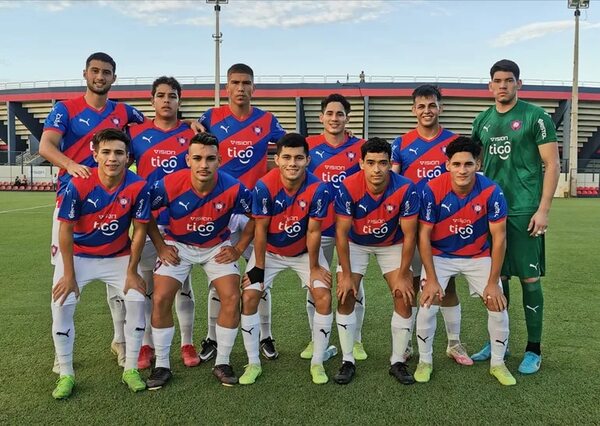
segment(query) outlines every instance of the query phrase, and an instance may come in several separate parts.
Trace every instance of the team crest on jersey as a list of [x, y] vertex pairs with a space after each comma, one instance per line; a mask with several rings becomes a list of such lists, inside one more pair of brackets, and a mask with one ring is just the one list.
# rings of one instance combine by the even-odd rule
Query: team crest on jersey
[[179, 144], [183, 146], [184, 145], [186, 144], [187, 140], [187, 139], [183, 137], [179, 137], [178, 140]]
[[444, 154], [446, 154], [446, 148], [447, 148], [446, 146], [442, 146], [441, 149]]
[[482, 208], [481, 204], [477, 203], [472, 206], [473, 210], [477, 213], [480, 213], [482, 209]]
[[349, 160], [353, 160], [355, 158], [356, 154], [354, 152], [350, 151], [351, 152], [347, 152], [347, 156]]
[[220, 202], [216, 202], [215, 204], [214, 202], [214, 206], [217, 211], [221, 211], [225, 206], [224, 203]]
[[522, 126], [522, 121], [518, 120], [515, 120], [511, 122], [511, 128], [514, 132], [515, 131], [519, 130]]
[[254, 125], [253, 130], [256, 135], [260, 135], [261, 134], [263, 129], [261, 129], [263, 128], [259, 126], [255, 126]]
[[113, 124], [114, 125], [118, 127], [120, 126], [120, 119], [117, 117], [113, 117], [112, 116], [111, 121]]
[[304, 200], [300, 200], [299, 199], [298, 204], [302, 209], [305, 209], [306, 207], [306, 202]]
[[126, 207], [129, 202], [129, 199], [125, 197], [119, 197], [119, 199], [118, 200], [120, 205], [124, 208]]
[[386, 204], [385, 207], [386, 207], [386, 211], [389, 213], [393, 212], [394, 208], [394, 205], [390, 204]]

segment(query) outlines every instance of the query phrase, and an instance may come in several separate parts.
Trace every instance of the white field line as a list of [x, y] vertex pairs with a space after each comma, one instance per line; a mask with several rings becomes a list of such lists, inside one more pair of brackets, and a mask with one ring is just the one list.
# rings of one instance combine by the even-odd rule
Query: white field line
[[53, 206], [55, 206], [55, 202], [51, 204], [38, 206], [25, 208], [15, 209], [10, 210], [6, 210], [0, 211], [0, 214], [10, 213], [24, 211], [42, 208]]

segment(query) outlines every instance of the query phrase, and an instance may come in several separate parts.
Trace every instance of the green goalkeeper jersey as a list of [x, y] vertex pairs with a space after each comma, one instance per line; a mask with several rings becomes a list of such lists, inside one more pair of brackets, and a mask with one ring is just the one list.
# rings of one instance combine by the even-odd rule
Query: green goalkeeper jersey
[[498, 183], [503, 190], [509, 209], [509, 215], [519, 215], [532, 214], [537, 210], [541, 198], [543, 182], [542, 160], [537, 146], [557, 141], [555, 126], [551, 118], [542, 108], [518, 99], [514, 107], [506, 113], [498, 113], [495, 105], [478, 115], [473, 124], [472, 138], [476, 142], [482, 144], [483, 168], [485, 175]]

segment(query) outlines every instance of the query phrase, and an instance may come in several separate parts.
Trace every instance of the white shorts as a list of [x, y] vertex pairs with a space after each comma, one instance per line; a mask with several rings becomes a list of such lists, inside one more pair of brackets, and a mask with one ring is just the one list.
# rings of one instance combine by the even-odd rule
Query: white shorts
[[55, 266], [59, 260], [60, 256], [59, 243], [59, 231], [60, 221], [58, 221], [58, 214], [59, 210], [58, 205], [58, 201], [53, 213], [52, 223], [51, 240], [50, 263]]
[[[449, 278], [462, 274], [467, 280], [469, 287], [470, 295], [475, 297], [479, 296], [482, 297], [484, 290], [487, 285], [491, 267], [491, 257], [469, 258], [448, 258], [437, 256], [433, 256], [433, 262], [440, 286], [445, 290], [448, 284]], [[421, 277], [426, 278], [424, 267], [421, 272]], [[501, 281], [499, 278], [498, 285], [502, 289]]]
[[402, 243], [389, 246], [377, 247], [379, 246], [362, 246], [349, 241], [349, 248], [350, 262], [352, 273], [356, 273], [365, 276], [369, 262], [370, 254], [374, 255], [377, 261], [383, 275], [401, 267], [402, 248]]
[[173, 241], [166, 241], [166, 243], [177, 248], [180, 259], [180, 265], [167, 265], [157, 262], [157, 267], [154, 272], [155, 274], [171, 277], [183, 283], [190, 274], [193, 265], [200, 264], [206, 273], [209, 283], [224, 276], [231, 275], [240, 275], [239, 266], [237, 262], [227, 263], [222, 264], [214, 261], [214, 257], [220, 252], [221, 247], [231, 246], [230, 242], [226, 241], [212, 248], [201, 248], [186, 244]]
[[[274, 254], [267, 251], [265, 258], [265, 266], [264, 287], [262, 290], [259, 282], [246, 287], [244, 290], [254, 290], [263, 291], [272, 287], [274, 279], [278, 273], [288, 268], [294, 270], [300, 279], [303, 287], [307, 289], [310, 278], [309, 255], [305, 253], [301, 255], [292, 257]], [[319, 250], [319, 265], [328, 270], [329, 266], [326, 260], [322, 250]], [[255, 256], [253, 252], [249, 260], [246, 271], [252, 269], [255, 265]], [[319, 288], [328, 288], [327, 285], [319, 281], [315, 281], [312, 287]]]
[[321, 239], [321, 246], [324, 255], [328, 264], [332, 265], [331, 264], [333, 260], [333, 252], [335, 248], [335, 239], [334, 237], [330, 237], [322, 236]]
[[[130, 256], [123, 256], [107, 258], [90, 258], [78, 256], [73, 256], [74, 262], [75, 278], [80, 291], [90, 282], [94, 280], [98, 280], [102, 281], [113, 289], [113, 292], [119, 294], [122, 299], [132, 301], [144, 301], [144, 295], [136, 291], [129, 291], [125, 296], [123, 292], [125, 284], [127, 272]], [[55, 266], [53, 281], [53, 288], [58, 282], [64, 275], [64, 269], [62, 261]], [[78, 303], [74, 293], [70, 293], [64, 303], [65, 305]], [[53, 301], [56, 305], [59, 302]]]
[[[233, 214], [230, 219], [228, 227], [231, 231], [230, 240], [232, 246], [235, 246], [237, 244], [241, 237], [243, 230], [250, 219], [244, 214]], [[253, 249], [253, 245], [251, 242], [241, 255], [245, 259], [249, 259], [252, 253]]]

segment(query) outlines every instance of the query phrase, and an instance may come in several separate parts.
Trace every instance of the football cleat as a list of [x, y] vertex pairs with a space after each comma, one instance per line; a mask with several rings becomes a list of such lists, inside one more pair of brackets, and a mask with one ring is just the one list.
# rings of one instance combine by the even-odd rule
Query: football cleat
[[311, 365], [310, 370], [311, 375], [313, 383], [316, 384], [326, 384], [328, 381], [328, 377], [322, 364], [314, 364], [316, 365]]
[[235, 375], [232, 368], [229, 364], [221, 364], [219, 365], [215, 365], [213, 369], [213, 375], [225, 386], [232, 386], [238, 383], [238, 379]]
[[278, 358], [279, 354], [274, 345], [274, 341], [271, 336], [261, 340], [260, 343], [260, 348], [261, 352], [265, 358], [269, 360], [273, 360]]
[[200, 359], [205, 362], [215, 357], [217, 352], [217, 342], [209, 338], [202, 340], [201, 345], [202, 349], [199, 355]]
[[69, 397], [72, 393], [75, 383], [74, 376], [70, 375], [61, 376], [57, 381], [55, 388], [51, 395], [56, 399], [65, 399]]
[[171, 380], [172, 376], [171, 370], [167, 368], [162, 367], [158, 367], [153, 369], [147, 381], [147, 386], [148, 390], [157, 390], [161, 388], [167, 384]]
[[303, 359], [311, 359], [313, 355], [313, 348], [314, 346], [313, 341], [310, 341], [304, 350], [301, 352], [300, 357]]
[[148, 345], [143, 345], [140, 350], [138, 358], [138, 369], [141, 370], [151, 367], [152, 361], [154, 358], [154, 348]]
[[396, 362], [390, 366], [389, 374], [393, 376], [401, 383], [405, 385], [409, 385], [415, 383], [415, 380], [412, 374], [409, 372], [407, 364], [400, 362]]
[[421, 383], [425, 383], [429, 382], [433, 368], [432, 369], [432, 364], [421, 362], [419, 362], [417, 366], [416, 370], [414, 374], [414, 381]]
[[462, 365], [469, 366], [473, 365], [473, 360], [470, 358], [463, 345], [460, 342], [455, 345], [451, 347], [447, 347], [446, 354], [449, 358], [454, 359], [458, 364]]
[[490, 374], [496, 378], [501, 384], [505, 386], [509, 386], [516, 385], [516, 380], [504, 364], [499, 365], [490, 367]]
[[139, 371], [136, 369], [130, 369], [124, 371], [122, 375], [122, 382], [127, 385], [132, 392], [138, 392], [146, 389], [146, 384], [141, 377]]
[[201, 360], [197, 353], [196, 349], [193, 344], [189, 344], [181, 346], [181, 355], [183, 363], [187, 367], [194, 367], [200, 364]]
[[490, 360], [491, 356], [491, 346], [489, 341], [487, 342], [486, 342], [482, 349], [478, 352], [472, 355], [471, 358], [472, 360], [477, 362]]
[[110, 349], [111, 347], [111, 353], [117, 357], [117, 363], [120, 367], [124, 367], [125, 365], [126, 355], [126, 351], [125, 342], [118, 342], [112, 341], [111, 344]]
[[356, 369], [355, 365], [351, 362], [347, 361], [343, 361], [342, 365], [337, 373], [334, 377], [334, 381], [339, 384], [349, 384], [353, 379], [355, 375]]
[[541, 355], [538, 355], [533, 352], [527, 351], [529, 352], [525, 352], [524, 357], [521, 363], [518, 368], [518, 371], [522, 374], [533, 374], [537, 372], [540, 368], [542, 359]]
[[260, 364], [249, 364], [245, 367], [245, 371], [239, 379], [239, 383], [243, 385], [247, 385], [254, 384], [256, 380], [262, 373], [262, 369]]
[[356, 360], [361, 361], [366, 360], [368, 356], [364, 349], [363, 343], [359, 341], [355, 341], [354, 343], [353, 350], [353, 356]]

